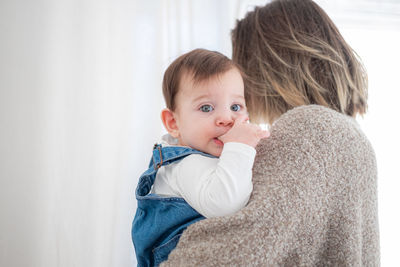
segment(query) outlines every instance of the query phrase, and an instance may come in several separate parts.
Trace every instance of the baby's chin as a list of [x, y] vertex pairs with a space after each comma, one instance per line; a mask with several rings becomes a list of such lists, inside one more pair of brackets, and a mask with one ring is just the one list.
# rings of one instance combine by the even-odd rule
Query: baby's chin
[[208, 153], [211, 155], [216, 157], [220, 157], [221, 153]]
[[212, 151], [205, 152], [216, 157], [220, 157], [222, 152], [223, 147], [218, 147], [217, 149], [213, 149]]
[[224, 145], [222, 141], [218, 140], [220, 142], [215, 142], [213, 139], [212, 143], [208, 143], [205, 147], [196, 147], [198, 148], [192, 147], [200, 151], [216, 157], [220, 157], [222, 152], [223, 148]]

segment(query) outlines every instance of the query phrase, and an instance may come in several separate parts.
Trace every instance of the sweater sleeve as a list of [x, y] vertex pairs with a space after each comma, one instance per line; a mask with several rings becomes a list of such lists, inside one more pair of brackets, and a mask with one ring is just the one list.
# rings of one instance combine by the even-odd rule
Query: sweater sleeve
[[245, 144], [239, 143], [231, 142], [225, 144], [219, 159], [205, 157], [197, 154], [188, 156], [179, 163], [173, 176], [174, 181], [171, 181], [171, 187], [181, 195], [194, 209], [207, 218], [223, 216], [232, 214], [243, 208], [248, 202], [252, 189], [252, 168], [256, 152], [254, 148]]

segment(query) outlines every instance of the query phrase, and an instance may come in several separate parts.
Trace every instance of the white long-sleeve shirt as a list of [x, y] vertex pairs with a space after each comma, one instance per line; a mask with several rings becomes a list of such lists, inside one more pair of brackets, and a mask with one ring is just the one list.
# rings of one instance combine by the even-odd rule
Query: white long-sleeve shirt
[[158, 195], [172, 197], [170, 196], [182, 197], [189, 205], [206, 218], [224, 216], [232, 214], [243, 208], [248, 202], [252, 189], [252, 168], [256, 152], [254, 148], [242, 143], [230, 142], [224, 144], [224, 148], [219, 158], [211, 158], [197, 154], [190, 155], [181, 160], [160, 168], [157, 173], [152, 192]]

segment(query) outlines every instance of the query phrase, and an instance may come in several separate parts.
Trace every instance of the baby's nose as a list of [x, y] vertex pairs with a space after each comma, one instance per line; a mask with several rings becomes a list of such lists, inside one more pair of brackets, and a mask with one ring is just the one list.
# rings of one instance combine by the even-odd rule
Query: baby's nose
[[233, 126], [234, 120], [233, 116], [227, 112], [225, 113], [219, 114], [219, 115], [216, 120], [216, 123], [218, 126], [231, 127]]

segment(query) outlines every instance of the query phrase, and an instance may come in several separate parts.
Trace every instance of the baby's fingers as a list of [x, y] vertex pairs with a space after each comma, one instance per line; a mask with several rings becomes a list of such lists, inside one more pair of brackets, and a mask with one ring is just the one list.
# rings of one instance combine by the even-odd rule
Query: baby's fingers
[[249, 120], [248, 116], [246, 115], [240, 115], [240, 116], [236, 118], [235, 123], [236, 124], [243, 123]]
[[269, 137], [270, 136], [270, 132], [265, 130], [263, 130], [260, 128], [258, 128], [257, 135], [260, 139]]
[[270, 132], [265, 130], [261, 130], [260, 138], [268, 138], [270, 136]]

